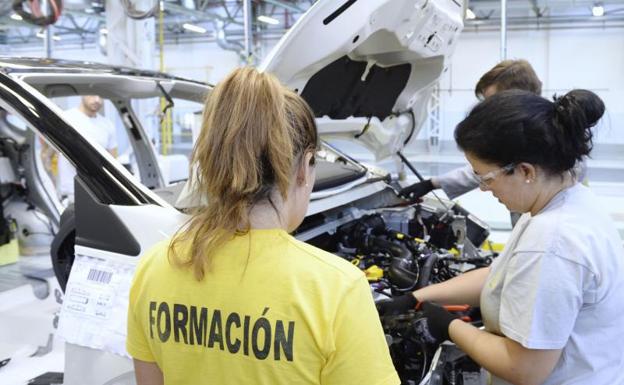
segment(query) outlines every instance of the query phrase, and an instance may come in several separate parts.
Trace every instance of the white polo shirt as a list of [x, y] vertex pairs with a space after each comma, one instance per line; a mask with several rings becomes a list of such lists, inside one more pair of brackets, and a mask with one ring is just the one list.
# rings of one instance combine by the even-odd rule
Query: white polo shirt
[[[98, 144], [107, 150], [111, 150], [117, 147], [117, 143], [114, 125], [106, 118], [98, 114], [93, 118], [88, 116], [77, 108], [65, 111], [64, 116], [75, 128], [89, 140]], [[64, 156], [60, 156], [58, 162], [58, 180], [57, 187], [60, 195], [73, 195], [74, 190], [73, 179], [76, 174], [75, 168], [68, 162]]]

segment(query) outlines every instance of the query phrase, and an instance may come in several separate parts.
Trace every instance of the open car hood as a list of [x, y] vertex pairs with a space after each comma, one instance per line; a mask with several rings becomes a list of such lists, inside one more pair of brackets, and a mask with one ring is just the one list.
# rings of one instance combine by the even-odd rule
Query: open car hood
[[432, 89], [445, 68], [457, 42], [458, 35], [463, 27], [464, 0], [326, 0], [316, 2], [298, 21], [281, 40], [259, 68], [274, 74], [289, 87], [295, 90], [310, 104], [318, 119], [319, 131], [325, 140], [339, 139], [356, 140], [373, 152], [379, 161], [401, 150], [407, 141], [416, 136], [427, 116], [427, 107]]

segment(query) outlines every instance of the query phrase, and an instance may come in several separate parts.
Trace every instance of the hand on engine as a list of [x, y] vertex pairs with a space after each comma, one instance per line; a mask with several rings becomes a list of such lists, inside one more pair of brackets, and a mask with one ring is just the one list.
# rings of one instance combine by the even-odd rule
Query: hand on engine
[[385, 316], [396, 315], [405, 313], [411, 309], [415, 309], [419, 301], [410, 293], [397, 296], [380, 301], [376, 303], [377, 309], [380, 315]]
[[450, 339], [449, 334], [449, 327], [451, 322], [456, 319], [459, 319], [458, 315], [452, 314], [443, 307], [437, 304], [429, 302], [423, 302], [420, 308], [426, 320], [426, 325], [428, 333], [437, 344]]

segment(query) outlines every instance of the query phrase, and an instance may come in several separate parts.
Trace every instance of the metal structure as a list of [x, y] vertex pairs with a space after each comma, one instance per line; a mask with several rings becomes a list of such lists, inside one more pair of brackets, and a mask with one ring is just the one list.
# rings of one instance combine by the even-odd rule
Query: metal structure
[[507, 0], [500, 0], [500, 10], [501, 14], [500, 21], [500, 35], [501, 33], [500, 42], [500, 60], [502, 61], [507, 59]]
[[[189, 41], [216, 42], [222, 49], [238, 51], [243, 58], [256, 54], [260, 42], [280, 39], [283, 34], [316, 0], [163, 0], [164, 15], [162, 20], [163, 40], [168, 44]], [[502, 20], [506, 20], [506, 32], [521, 29], [603, 28], [624, 28], [624, 0], [600, 0], [605, 10], [604, 16], [593, 17], [591, 10], [596, 1], [592, 0], [471, 0], [470, 7], [477, 17], [466, 21], [466, 29], [491, 30], [501, 30]], [[95, 45], [103, 34], [99, 31], [105, 28], [107, 7], [105, 0], [64, 0], [63, 14], [54, 26], [54, 42], [55, 46], [76, 45]], [[41, 46], [41, 28], [16, 19], [10, 6], [0, 5], [0, 46]], [[148, 14], [160, 1], [150, 0], [146, 2], [134, 0], [115, 1], [116, 8], [120, 2], [134, 6], [132, 16], [143, 13]], [[185, 29], [184, 24], [192, 24], [205, 29], [205, 33], [192, 32]], [[262, 15], [273, 19], [278, 23], [273, 25], [260, 22], [257, 18]], [[507, 18], [501, 17], [501, 1], [506, 2]], [[157, 12], [153, 16], [156, 31], [161, 27]]]
[[[156, 20], [156, 29], [160, 28], [159, 12], [151, 12], [152, 7], [162, 3], [164, 11], [163, 24], [164, 40], [167, 44], [188, 41], [201, 41], [216, 42], [224, 49], [240, 51], [243, 57], [247, 51], [247, 56], [252, 56], [254, 45], [260, 40], [276, 40], [317, 0], [174, 0], [154, 1], [123, 0], [115, 2], [115, 8], [121, 8], [119, 2], [132, 5], [132, 9], [124, 9], [126, 17], [138, 19], [142, 14]], [[113, 28], [106, 28], [106, 13], [110, 12], [111, 5], [107, 5], [105, 0], [65, 0], [64, 12], [54, 27], [54, 37], [58, 45], [92, 45], [97, 43], [103, 29], [110, 32]], [[36, 35], [41, 32], [41, 28], [18, 19], [10, 7], [0, 6], [0, 45], [19, 46], [39, 46], [42, 40]], [[257, 16], [266, 16], [276, 21], [275, 26], [258, 21]], [[185, 29], [185, 24], [192, 24], [206, 30], [199, 33]], [[244, 45], [246, 40], [249, 46], [245, 49]]]
[[[466, 21], [465, 30], [496, 31], [506, 32], [517, 30], [543, 30], [589, 28], [624, 28], [624, 0], [489, 0], [470, 0], [470, 8], [477, 18]], [[592, 6], [603, 5], [605, 15], [598, 17], [592, 15]], [[503, 55], [503, 36], [501, 36], [501, 58]]]
[[441, 124], [441, 106], [440, 85], [438, 81], [433, 89], [427, 110], [428, 112], [427, 139], [428, 137], [427, 144], [428, 152], [432, 154], [436, 154], [440, 152]]

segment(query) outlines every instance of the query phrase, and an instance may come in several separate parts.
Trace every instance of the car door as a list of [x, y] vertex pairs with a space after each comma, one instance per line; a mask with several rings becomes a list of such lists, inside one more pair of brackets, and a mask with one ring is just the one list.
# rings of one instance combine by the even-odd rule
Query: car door
[[[185, 216], [168, 204], [139, 182], [107, 153], [96, 148], [61, 117], [62, 111], [28, 84], [0, 72], [0, 107], [19, 117], [40, 134], [57, 150], [63, 153], [76, 168], [77, 174], [75, 181], [76, 197], [74, 215], [65, 221], [74, 224], [76, 262], [74, 261], [73, 272], [82, 259], [106, 263], [110, 266], [125, 266], [132, 270], [145, 250], [155, 243], [170, 236], [184, 221]], [[99, 314], [91, 314], [83, 308], [83, 321], [93, 316], [95, 322], [84, 322], [84, 325], [97, 325], [108, 329], [108, 336], [118, 336], [107, 340], [95, 338], [90, 347], [71, 343], [66, 344], [66, 357], [65, 384], [134, 384], [131, 360], [121, 354], [111, 353], [111, 345], [119, 347], [125, 340], [125, 326], [123, 322], [107, 327], [109, 323], [123, 320], [126, 310], [123, 305], [127, 300], [127, 292], [110, 301], [99, 308]], [[75, 305], [81, 302], [102, 304], [102, 297], [95, 298], [89, 293], [69, 292], [75, 286], [80, 289], [80, 281], [75, 285], [72, 279], [80, 276], [72, 272], [67, 288], [69, 294], [64, 297], [64, 311], [73, 300], [74, 310], [81, 308]], [[115, 277], [106, 275], [107, 271], [94, 269], [91, 277], [95, 284], [114, 283]], [[107, 309], [111, 312], [123, 312], [119, 317], [104, 314]], [[59, 327], [66, 321], [62, 315]], [[96, 295], [107, 291], [95, 290]], [[97, 344], [101, 344], [104, 348], [99, 350]]]

